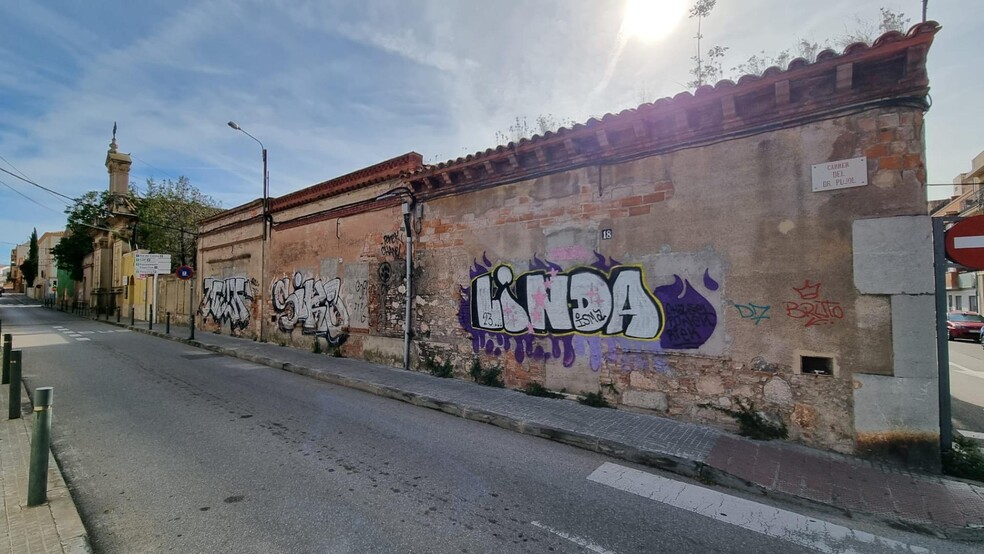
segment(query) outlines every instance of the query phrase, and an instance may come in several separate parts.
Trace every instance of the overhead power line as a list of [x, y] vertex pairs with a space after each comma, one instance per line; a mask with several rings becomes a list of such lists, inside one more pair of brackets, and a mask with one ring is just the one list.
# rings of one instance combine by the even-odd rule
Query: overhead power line
[[23, 197], [29, 201], [41, 207], [51, 211], [55, 213], [63, 213], [46, 205], [41, 203], [18, 190], [1, 180], [0, 179], [0, 184], [8, 188], [15, 193]]
[[18, 179], [58, 197], [74, 202], [76, 201], [76, 199], [63, 194], [43, 186], [31, 180], [11, 172], [1, 167], [0, 171]]

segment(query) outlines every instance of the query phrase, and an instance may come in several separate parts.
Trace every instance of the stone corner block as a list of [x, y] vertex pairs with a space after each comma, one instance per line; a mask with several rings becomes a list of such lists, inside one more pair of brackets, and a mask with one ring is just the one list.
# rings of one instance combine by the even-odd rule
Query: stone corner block
[[935, 295], [896, 295], [891, 297], [892, 337], [894, 369], [894, 376], [906, 378], [938, 378], [938, 368], [935, 315], [936, 311]]
[[854, 409], [855, 429], [856, 433], [881, 433], [891, 431], [903, 431], [939, 433], [939, 409], [938, 380], [934, 378], [906, 378], [861, 374], [854, 374]]
[[934, 292], [933, 248], [931, 217], [927, 216], [900, 216], [884, 218], [857, 220], [853, 222], [853, 261], [855, 286], [861, 294], [930, 294]]

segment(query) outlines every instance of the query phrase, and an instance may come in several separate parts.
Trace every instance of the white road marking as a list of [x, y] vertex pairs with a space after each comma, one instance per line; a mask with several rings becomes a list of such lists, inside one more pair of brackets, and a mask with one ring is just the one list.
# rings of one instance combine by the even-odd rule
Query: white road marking
[[984, 247], [984, 236], [964, 236], [954, 238], [954, 246], [956, 249], [973, 248], [980, 248]]
[[751, 501], [721, 493], [707, 488], [675, 481], [630, 468], [606, 462], [588, 476], [589, 480], [654, 500], [719, 521], [826, 553], [855, 552], [850, 546], [851, 542], [877, 546], [895, 552], [928, 553], [928, 549], [903, 543]]
[[602, 547], [592, 543], [580, 537], [557, 530], [536, 521], [532, 521], [531, 525], [547, 531], [576, 544], [588, 550], [601, 554], [613, 554], [615, 553]]
[[92, 331], [79, 331], [80, 334], [86, 334], [84, 335], [93, 334], [96, 332]]
[[950, 365], [957, 368], [957, 373], [963, 374], [982, 379], [984, 379], [984, 373], [977, 371], [975, 371], [950, 361]]
[[965, 430], [958, 430], [958, 432], [968, 438], [979, 440], [984, 440], [984, 433]]
[[91, 341], [91, 339], [89, 338], [76, 338], [77, 341]]

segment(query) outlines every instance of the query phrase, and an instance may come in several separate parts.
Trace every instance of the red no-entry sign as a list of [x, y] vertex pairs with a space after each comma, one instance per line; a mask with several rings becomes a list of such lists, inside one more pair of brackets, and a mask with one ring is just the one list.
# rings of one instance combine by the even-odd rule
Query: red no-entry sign
[[945, 232], [945, 246], [947, 258], [954, 262], [972, 269], [984, 269], [984, 214], [963, 219]]

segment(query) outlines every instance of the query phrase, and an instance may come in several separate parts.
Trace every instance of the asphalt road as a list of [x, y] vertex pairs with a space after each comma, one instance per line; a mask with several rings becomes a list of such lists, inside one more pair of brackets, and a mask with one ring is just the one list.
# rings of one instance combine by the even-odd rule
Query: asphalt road
[[[23, 297], [8, 295], [0, 299], [3, 333], [13, 333], [15, 348], [23, 350], [25, 379], [29, 387], [54, 386], [53, 448], [72, 491], [97, 553], [150, 552], [591, 552], [602, 553], [811, 552], [808, 548], [705, 517], [587, 478], [608, 462], [679, 481], [679, 477], [563, 445], [341, 387], [23, 303]], [[970, 552], [965, 545], [942, 542], [788, 505], [784, 508], [936, 551]], [[841, 546], [859, 552], [887, 551], [846, 540]]]
[[984, 349], [980, 343], [958, 340], [949, 342], [952, 409], [952, 417], [955, 428], [984, 434]]

